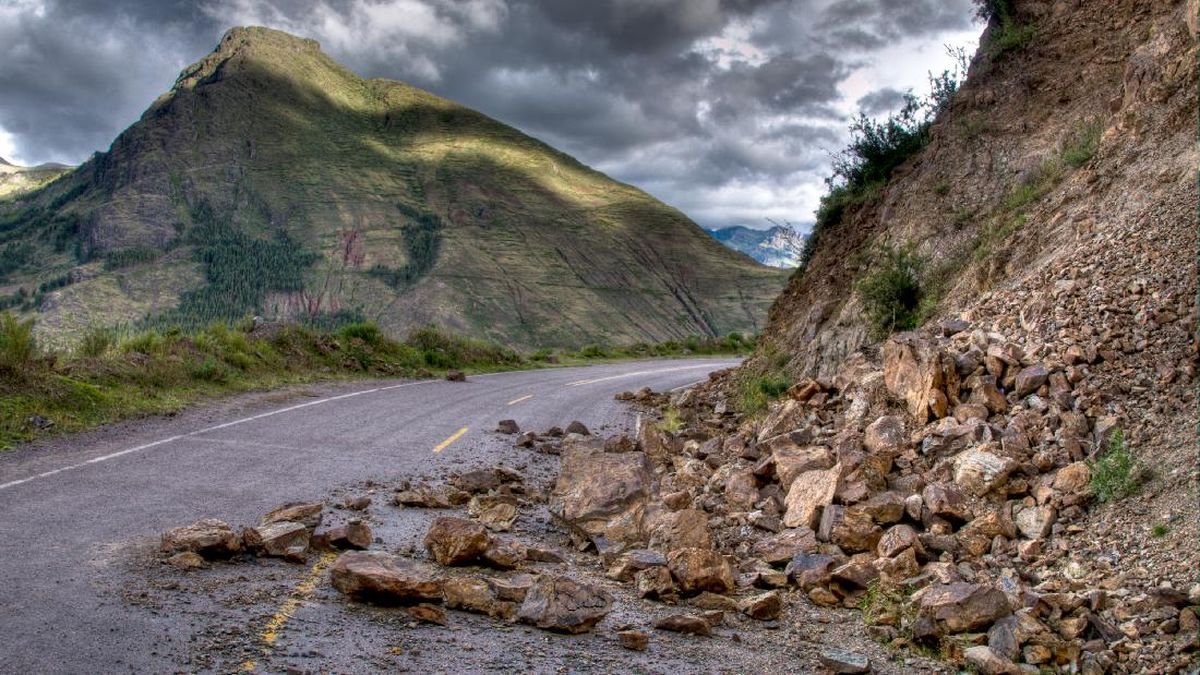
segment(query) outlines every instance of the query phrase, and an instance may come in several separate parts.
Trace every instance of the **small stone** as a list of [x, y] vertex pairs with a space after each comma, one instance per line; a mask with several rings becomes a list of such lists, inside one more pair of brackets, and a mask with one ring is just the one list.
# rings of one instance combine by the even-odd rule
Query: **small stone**
[[520, 430], [518, 423], [514, 420], [510, 419], [500, 420], [497, 426], [497, 432], [502, 434], [511, 435], [519, 434]]
[[618, 639], [621, 647], [628, 650], [635, 651], [646, 651], [649, 644], [649, 635], [643, 631], [633, 630], [624, 630], [617, 633]]
[[215, 519], [203, 519], [189, 525], [170, 530], [162, 535], [160, 548], [165, 553], [173, 554], [184, 551], [191, 551], [207, 558], [228, 557], [242, 551], [241, 540], [228, 523]]
[[782, 610], [783, 604], [781, 596], [776, 590], [747, 598], [738, 603], [738, 610], [753, 619], [764, 621], [777, 619]]
[[414, 619], [420, 622], [446, 626], [448, 622], [445, 609], [439, 606], [427, 603], [422, 603], [405, 608], [406, 613]]
[[827, 647], [820, 652], [819, 659], [822, 665], [833, 673], [849, 675], [856, 675], [870, 672], [871, 668], [870, 658], [865, 655], [837, 648]]
[[259, 525], [267, 525], [283, 521], [300, 523], [311, 530], [321, 523], [324, 504], [320, 502], [303, 503], [299, 502], [293, 502], [275, 508], [260, 519]]
[[521, 621], [549, 631], [577, 634], [589, 631], [607, 615], [612, 605], [612, 597], [603, 590], [577, 581], [565, 576], [544, 575], [528, 592], [518, 612], [518, 617]]
[[576, 434], [586, 436], [592, 435], [591, 433], [586, 425], [576, 419], [570, 423], [565, 429], [565, 433], [570, 434]]
[[963, 655], [967, 662], [975, 668], [982, 675], [1020, 675], [1022, 672], [1020, 668], [1010, 660], [994, 652], [990, 647], [982, 645], [965, 648]]
[[466, 378], [465, 373], [459, 370], [449, 370], [445, 376], [445, 381], [456, 382], [465, 382]]
[[334, 587], [344, 594], [365, 599], [377, 599], [406, 602], [441, 601], [443, 594], [443, 583], [425, 567], [397, 556], [380, 552], [354, 551], [341, 554], [331, 569], [331, 578]]
[[692, 548], [683, 548], [668, 554], [668, 566], [673, 577], [678, 581], [681, 590], [686, 596], [705, 591], [720, 593], [728, 592], [734, 588], [733, 571], [723, 556], [712, 550]]
[[176, 554], [168, 558], [166, 562], [176, 569], [185, 570], [199, 569], [205, 567], [206, 563], [203, 557], [196, 553], [191, 551], [185, 551]]
[[702, 636], [711, 636], [711, 626], [708, 621], [700, 616], [678, 614], [668, 616], [658, 620], [653, 624], [656, 629]]

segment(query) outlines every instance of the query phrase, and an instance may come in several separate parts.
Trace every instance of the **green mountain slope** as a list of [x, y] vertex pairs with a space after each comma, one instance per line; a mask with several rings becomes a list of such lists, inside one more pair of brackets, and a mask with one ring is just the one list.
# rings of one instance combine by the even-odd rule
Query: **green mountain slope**
[[323, 54], [316, 42], [261, 28], [231, 29], [214, 52], [189, 68], [110, 149], [30, 198], [0, 205], [0, 262], [0, 303], [40, 312], [44, 328], [65, 335], [91, 323], [138, 322], [148, 316], [183, 325], [256, 313], [272, 317], [325, 319], [353, 314], [377, 321], [393, 334], [427, 323], [520, 345], [575, 345], [595, 341], [627, 342], [758, 329], [786, 277], [718, 245], [682, 213], [486, 116], [400, 82], [360, 79]]

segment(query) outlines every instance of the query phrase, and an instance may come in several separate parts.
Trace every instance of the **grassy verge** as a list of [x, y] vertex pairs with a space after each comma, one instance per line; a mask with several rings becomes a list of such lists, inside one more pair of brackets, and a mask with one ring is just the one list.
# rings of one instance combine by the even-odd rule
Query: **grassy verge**
[[0, 450], [48, 433], [79, 431], [127, 418], [176, 412], [197, 401], [227, 394], [313, 381], [381, 377], [435, 377], [451, 370], [485, 372], [643, 357], [745, 353], [752, 344], [740, 337], [615, 348], [594, 346], [577, 351], [543, 351], [528, 355], [499, 345], [453, 335], [432, 327], [419, 329], [403, 341], [391, 340], [372, 323], [352, 323], [328, 332], [297, 325], [255, 325], [247, 320], [235, 326], [219, 323], [189, 333], [174, 327], [127, 334], [101, 329], [91, 330], [71, 352], [41, 350], [35, 339], [32, 320], [21, 321], [8, 313], [0, 313]]

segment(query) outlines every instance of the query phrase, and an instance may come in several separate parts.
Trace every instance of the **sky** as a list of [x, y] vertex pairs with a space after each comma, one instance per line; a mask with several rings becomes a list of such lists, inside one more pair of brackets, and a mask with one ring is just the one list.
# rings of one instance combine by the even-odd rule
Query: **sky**
[[169, 90], [180, 70], [212, 50], [225, 30], [236, 25], [264, 25], [318, 40], [326, 52], [362, 76], [399, 79], [468, 105], [543, 140], [619, 180], [637, 185], [708, 227], [789, 223], [806, 229], [824, 189], [832, 155], [847, 143], [850, 118], [860, 110], [877, 117], [899, 107], [903, 92], [927, 93], [929, 75], [953, 66], [945, 45], [975, 48], [982, 26], [975, 21], [972, 0], [0, 0], [0, 157], [25, 166], [49, 161], [76, 164], [103, 150], [161, 94]]

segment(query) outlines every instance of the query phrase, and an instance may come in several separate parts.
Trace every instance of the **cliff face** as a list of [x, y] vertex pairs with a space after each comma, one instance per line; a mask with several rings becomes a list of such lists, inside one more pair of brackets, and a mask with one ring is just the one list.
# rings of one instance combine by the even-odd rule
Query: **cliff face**
[[[797, 276], [771, 310], [765, 345], [790, 357], [787, 369], [794, 375], [831, 375], [846, 356], [872, 344], [853, 286], [869, 269], [869, 251], [876, 244], [913, 244], [929, 259], [925, 275], [941, 280], [942, 296], [936, 315], [961, 317], [995, 330], [1014, 328], [1037, 340], [1065, 337], [1061, 331], [1091, 331], [1089, 340], [1116, 339], [1153, 343], [1162, 333], [1146, 324], [1146, 317], [1167, 313], [1178, 318], [1159, 328], [1172, 330], [1172, 347], [1184, 342], [1194, 323], [1195, 268], [1196, 68], [1194, 2], [1016, 2], [1017, 21], [1036, 30], [1026, 46], [995, 57], [989, 45], [999, 27], [989, 27], [966, 82], [934, 127], [928, 147], [894, 175], [877, 201], [847, 213], [821, 242], [806, 273]], [[1077, 167], [1063, 160], [1089, 132], [1100, 134], [1096, 155]], [[1119, 308], [1131, 283], [1143, 289], [1129, 315]], [[1175, 361], [1183, 355], [1163, 352], [1146, 360]]]

